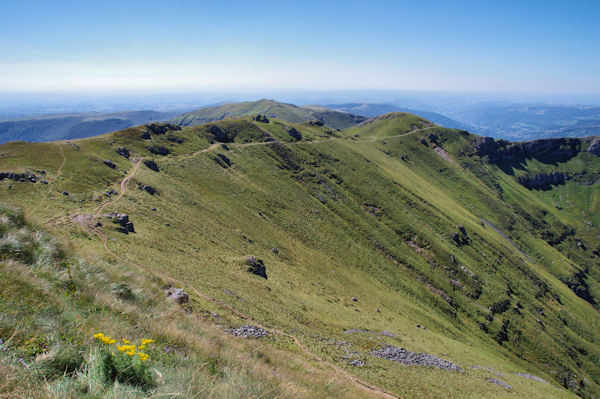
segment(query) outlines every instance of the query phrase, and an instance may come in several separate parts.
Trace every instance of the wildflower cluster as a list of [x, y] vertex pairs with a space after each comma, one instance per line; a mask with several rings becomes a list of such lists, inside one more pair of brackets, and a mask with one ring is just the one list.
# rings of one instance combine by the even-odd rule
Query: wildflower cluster
[[[148, 344], [154, 343], [154, 340], [150, 339], [141, 339], [141, 345], [137, 346], [133, 344], [127, 339], [122, 339], [122, 344], [116, 345], [116, 350], [121, 353], [123, 353], [130, 357], [136, 356], [143, 362], [147, 361], [151, 357], [147, 354], [140, 351], [143, 350], [147, 347]], [[116, 340], [111, 338], [107, 336], [102, 333], [97, 333], [93, 335], [93, 337], [107, 345], [112, 345], [116, 343]]]
[[98, 334], [94, 334], [93, 337], [101, 341], [105, 344], [107, 345], [111, 345], [115, 343], [116, 341], [116, 340], [104, 335], [103, 333], [96, 333]]

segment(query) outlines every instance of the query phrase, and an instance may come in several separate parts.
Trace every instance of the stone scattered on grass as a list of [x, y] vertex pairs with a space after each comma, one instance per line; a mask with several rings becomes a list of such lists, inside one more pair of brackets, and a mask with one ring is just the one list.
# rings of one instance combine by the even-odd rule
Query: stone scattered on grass
[[546, 384], [548, 384], [548, 382], [541, 378], [533, 375], [522, 373], [512, 373], [515, 375], [526, 378], [530, 379]]
[[409, 351], [403, 348], [400, 348], [388, 345], [376, 350], [371, 351], [370, 355], [409, 366], [423, 366], [440, 368], [444, 370], [462, 372], [462, 368], [448, 361], [439, 358], [433, 355], [425, 353], [418, 353]]
[[497, 379], [489, 378], [491, 379], [487, 379], [487, 381], [493, 384], [500, 386], [509, 390], [513, 389], [512, 388], [512, 386], [508, 384], [503, 381]]
[[235, 336], [239, 336], [247, 338], [259, 338], [264, 337], [268, 335], [267, 331], [259, 327], [253, 326], [249, 324], [243, 326], [226, 330], [226, 332]]
[[190, 301], [189, 295], [182, 288], [168, 287], [165, 291], [168, 298], [174, 301], [178, 304], [181, 305], [188, 304]]

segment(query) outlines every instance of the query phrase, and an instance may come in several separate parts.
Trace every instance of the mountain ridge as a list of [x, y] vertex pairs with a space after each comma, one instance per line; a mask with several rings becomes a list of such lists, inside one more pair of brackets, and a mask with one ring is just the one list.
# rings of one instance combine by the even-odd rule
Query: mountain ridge
[[[362, 380], [401, 397], [490, 396], [570, 397], [567, 389], [589, 398], [597, 394], [600, 378], [593, 360], [597, 354], [600, 282], [594, 238], [599, 233], [597, 181], [587, 185], [572, 178], [545, 191], [523, 185], [519, 177], [556, 170], [592, 176], [600, 170], [593, 140], [578, 140], [580, 151], [565, 158], [532, 157], [499, 143], [479, 154], [483, 139], [464, 131], [442, 128], [414, 115], [395, 113], [375, 118], [341, 132], [309, 122], [293, 123], [275, 118], [265, 122], [252, 115], [184, 128], [162, 124], [139, 126], [91, 139], [43, 144], [11, 143], [0, 146], [0, 171], [44, 170], [55, 181], [52, 185], [4, 179], [5, 201], [23, 208], [60, 235], [72, 236], [74, 246], [102, 251], [103, 245], [129, 262], [145, 265], [188, 284], [199, 292], [226, 304], [230, 308], [217, 308], [191, 292], [195, 312], [212, 311], [233, 327], [241, 323], [231, 308], [290, 335], [315, 354]], [[387, 345], [404, 348], [411, 353], [425, 353], [461, 367], [463, 373], [401, 365], [376, 356]], [[102, 205], [128, 215], [136, 230], [126, 234], [95, 210]], [[266, 270], [264, 278], [249, 272], [258, 258]], [[513, 388], [509, 390], [488, 380], [499, 379]], [[105, 235], [104, 244], [94, 239], [96, 230]], [[118, 184], [131, 174], [126, 192]], [[129, 159], [119, 154], [119, 146], [131, 153]], [[63, 162], [62, 151], [66, 160], [59, 176], [55, 166]], [[104, 194], [112, 189], [122, 191], [118, 197]], [[132, 174], [133, 159], [143, 161]], [[269, 345], [287, 347], [276, 338]], [[521, 375], [539, 378], [534, 383]]]

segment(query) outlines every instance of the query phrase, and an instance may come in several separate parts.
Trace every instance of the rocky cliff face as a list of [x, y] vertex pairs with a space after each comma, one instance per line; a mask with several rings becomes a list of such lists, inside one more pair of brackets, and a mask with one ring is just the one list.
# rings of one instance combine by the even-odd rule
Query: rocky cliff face
[[551, 162], [565, 162], [577, 155], [581, 149], [581, 140], [567, 138], [538, 140], [526, 142], [511, 142], [504, 140], [495, 140], [490, 137], [477, 137], [473, 142], [473, 146], [479, 156], [488, 158], [491, 163], [495, 163], [505, 161], [517, 161], [530, 158], [541, 159], [547, 160]]
[[600, 156], [600, 137], [596, 137], [592, 139], [590, 146], [589, 146], [587, 151], [592, 154], [598, 156]]
[[518, 178], [518, 182], [529, 189], [548, 189], [552, 185], [557, 185], [564, 184], [566, 180], [570, 179], [570, 175], [565, 172], [553, 172], [551, 173], [540, 173], [533, 176], [524, 176]]

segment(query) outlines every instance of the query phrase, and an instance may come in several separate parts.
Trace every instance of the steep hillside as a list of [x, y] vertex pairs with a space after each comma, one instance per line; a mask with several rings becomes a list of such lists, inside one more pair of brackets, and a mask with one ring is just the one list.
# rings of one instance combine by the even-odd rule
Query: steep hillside
[[118, 259], [122, 266], [183, 288], [191, 297], [190, 320], [206, 314], [204, 324], [234, 328], [247, 323], [264, 329], [268, 336], [257, 339], [272, 350], [281, 350], [339, 378], [345, 378], [354, 391], [377, 397], [430, 398], [575, 397], [596, 397], [600, 394], [599, 341], [600, 321], [597, 235], [597, 183], [568, 178], [564, 185], [536, 188], [525, 178], [554, 169], [596, 177], [600, 167], [596, 140], [520, 145], [480, 138], [463, 131], [440, 128], [414, 115], [398, 113], [375, 118], [341, 133], [322, 125], [243, 116], [191, 128], [160, 124], [137, 127], [90, 139], [44, 144], [10, 143], [0, 147], [0, 171], [9, 172], [0, 184], [6, 204], [23, 207], [25, 214], [60, 237], [70, 237], [72, 247]]
[[171, 120], [172, 123], [184, 126], [195, 126], [231, 117], [257, 115], [258, 114], [266, 116], [268, 118], [275, 118], [292, 123], [300, 123], [315, 120], [323, 122], [333, 129], [338, 129], [342, 130], [361, 122], [367, 118], [340, 111], [329, 109], [324, 107], [310, 106], [299, 107], [294, 105], [264, 99], [259, 101], [228, 104], [214, 107], [203, 108], [196, 111], [184, 114]]
[[54, 114], [10, 120], [0, 120], [0, 143], [11, 141], [19, 141], [39, 142], [82, 138], [94, 136], [123, 129], [129, 127], [156, 121], [165, 121], [173, 117], [177, 113], [169, 112], [145, 111], [132, 111], [130, 112], [100, 113], [92, 112], [88, 113]]

